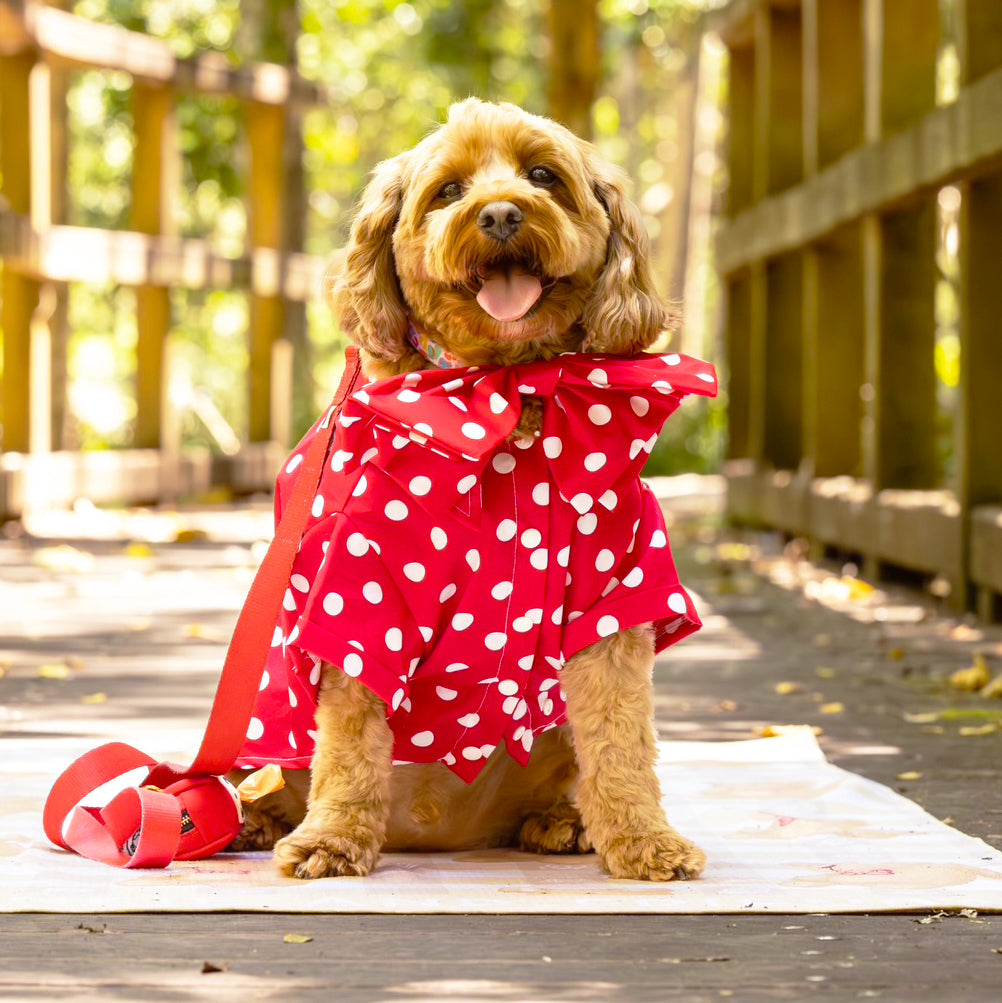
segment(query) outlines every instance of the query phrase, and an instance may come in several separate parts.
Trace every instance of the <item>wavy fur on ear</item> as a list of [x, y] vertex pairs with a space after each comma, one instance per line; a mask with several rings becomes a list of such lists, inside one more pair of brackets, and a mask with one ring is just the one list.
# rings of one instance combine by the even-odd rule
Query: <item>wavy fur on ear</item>
[[583, 311], [581, 321], [587, 335], [582, 347], [586, 351], [619, 354], [628, 354], [646, 349], [677, 319], [657, 291], [651, 276], [648, 258], [648, 238], [638, 209], [627, 199], [621, 174], [597, 157], [590, 144], [582, 144], [584, 157], [592, 175], [595, 194], [606, 210], [611, 224], [605, 265], [598, 277]]
[[363, 196], [359, 211], [353, 224], [341, 267], [328, 275], [326, 281], [328, 300], [340, 322], [342, 330], [358, 346], [378, 359], [398, 360], [407, 355], [407, 311], [398, 284], [392, 246], [392, 237], [402, 204], [407, 153], [377, 165]]

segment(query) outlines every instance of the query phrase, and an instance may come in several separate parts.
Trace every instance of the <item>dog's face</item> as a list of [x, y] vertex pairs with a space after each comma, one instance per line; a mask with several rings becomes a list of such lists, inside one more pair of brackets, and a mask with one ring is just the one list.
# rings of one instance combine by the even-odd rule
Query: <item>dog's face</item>
[[344, 331], [387, 373], [420, 365], [406, 342], [409, 321], [469, 364], [515, 363], [574, 349], [627, 354], [647, 347], [671, 321], [669, 312], [654, 290], [647, 263], [645, 235], [638, 212], [626, 199], [618, 173], [598, 158], [593, 148], [557, 124], [508, 105], [494, 105], [472, 99], [452, 107], [447, 123], [412, 150], [378, 166], [354, 224], [343, 268], [331, 288]]

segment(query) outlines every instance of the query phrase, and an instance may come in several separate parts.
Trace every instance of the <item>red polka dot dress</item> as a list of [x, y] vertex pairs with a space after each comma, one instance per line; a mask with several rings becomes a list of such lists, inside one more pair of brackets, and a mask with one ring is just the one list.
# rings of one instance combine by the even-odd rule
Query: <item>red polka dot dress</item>
[[[334, 663], [378, 695], [386, 704], [396, 762], [443, 762], [465, 780], [474, 778], [499, 742], [520, 762], [526, 762], [536, 735], [566, 720], [559, 674], [565, 660], [602, 637], [652, 621], [658, 651], [701, 626], [691, 601], [678, 582], [659, 505], [638, 475], [666, 419], [686, 394], [714, 395], [717, 383], [711, 365], [682, 355], [623, 357], [570, 354], [521, 366], [423, 371], [367, 384], [345, 402], [287, 590], [239, 766], [308, 767], [314, 746], [314, 713], [322, 662]], [[543, 400], [542, 431], [533, 442], [510, 438], [527, 395]], [[278, 476], [277, 505], [289, 494], [310, 440], [332, 420], [328, 413], [305, 437]]]

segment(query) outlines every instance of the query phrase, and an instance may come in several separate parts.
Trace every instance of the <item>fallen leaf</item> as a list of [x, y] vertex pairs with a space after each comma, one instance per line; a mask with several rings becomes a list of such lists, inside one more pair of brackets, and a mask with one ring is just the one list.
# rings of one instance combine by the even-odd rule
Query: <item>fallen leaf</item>
[[922, 724], [928, 724], [936, 722], [939, 716], [936, 712], [927, 712], [911, 713], [905, 712], [902, 717], [907, 723]]
[[49, 663], [39, 666], [37, 672], [38, 677], [47, 679], [62, 680], [72, 678], [73, 674], [73, 669], [65, 662], [59, 663]]
[[139, 559], [145, 559], [153, 556], [153, 549], [146, 543], [133, 541], [126, 545], [125, 550], [126, 556]]
[[835, 678], [837, 674], [835, 669], [830, 667], [819, 667], [815, 670], [815, 674], [818, 678], [827, 679], [831, 679]]
[[983, 736], [994, 733], [998, 730], [997, 726], [993, 723], [989, 723], [981, 726], [967, 726], [959, 728], [959, 735], [962, 737], [976, 737]]
[[207, 961], [203, 963], [201, 971], [202, 974], [206, 974], [226, 972], [228, 969], [228, 965], [224, 964], [219, 966]]
[[958, 670], [952, 673], [949, 678], [950, 684], [957, 688], [969, 691], [979, 691], [991, 681], [992, 674], [983, 655], [979, 653], [975, 655], [973, 665], [965, 669]]
[[312, 936], [300, 934], [291, 933], [286, 935], [282, 938], [285, 943], [302, 944], [308, 943], [313, 940]]
[[785, 695], [798, 694], [804, 691], [803, 685], [797, 682], [789, 681], [784, 681], [776, 684], [773, 690], [779, 695]]
[[253, 802], [268, 794], [282, 789], [285, 785], [285, 780], [280, 766], [273, 764], [268, 764], [245, 777], [240, 783], [237, 788], [241, 801], [247, 803]]
[[825, 647], [831, 644], [832, 639], [830, 635], [825, 633], [821, 633], [814, 636], [813, 641], [814, 644], [819, 647]]
[[913, 771], [905, 771], [897, 775], [896, 779], [900, 781], [913, 781], [921, 779], [923, 775], [921, 772]]
[[989, 681], [978, 693], [982, 697], [992, 699], [1002, 699], [1002, 674]]
[[106, 703], [108, 698], [106, 693], [102, 692], [98, 692], [82, 696], [81, 698], [81, 702], [86, 705], [96, 705]]
[[891, 659], [897, 661], [901, 660], [905, 657], [906, 653], [904, 649], [900, 647], [895, 647], [889, 650], [888, 654]]
[[185, 528], [177, 531], [174, 538], [174, 542], [180, 543], [184, 543], [207, 540], [209, 536], [205, 530], [193, 528]]
[[840, 714], [845, 711], [845, 704], [836, 701], [823, 704], [818, 708], [820, 713], [829, 715]]

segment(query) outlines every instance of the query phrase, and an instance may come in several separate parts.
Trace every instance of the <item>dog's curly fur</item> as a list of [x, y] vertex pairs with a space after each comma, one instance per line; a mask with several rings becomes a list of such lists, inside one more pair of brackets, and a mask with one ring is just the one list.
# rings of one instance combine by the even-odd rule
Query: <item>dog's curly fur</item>
[[[598, 157], [592, 146], [557, 124], [517, 108], [470, 99], [451, 108], [447, 123], [414, 148], [377, 167], [354, 224], [342, 268], [329, 278], [328, 295], [344, 330], [361, 350], [366, 376], [378, 379], [430, 366], [407, 340], [409, 322], [469, 364], [516, 364], [571, 351], [631, 353], [646, 349], [674, 320], [651, 280], [642, 220], [626, 198], [620, 174]], [[651, 688], [654, 652], [651, 628], [632, 628], [598, 642], [569, 659], [561, 673], [569, 724], [538, 737], [528, 767], [521, 767], [500, 747], [474, 782], [467, 785], [441, 764], [393, 766], [385, 704], [334, 666], [324, 666], [318, 702], [316, 747], [306, 794], [306, 770], [290, 775], [288, 788], [251, 805], [238, 847], [274, 847], [280, 871], [301, 878], [367, 874], [382, 850], [449, 850], [512, 845], [548, 854], [597, 850], [612, 876], [658, 880], [695, 877], [704, 868], [704, 853], [669, 827], [654, 769], [656, 751]], [[516, 320], [497, 320], [482, 309], [475, 296], [486, 273], [504, 266], [537, 275], [544, 293], [527, 314]], [[481, 216], [484, 206], [499, 202], [518, 208], [517, 231], [500, 241], [485, 230]], [[540, 412], [529, 403], [520, 428], [530, 435]]]

